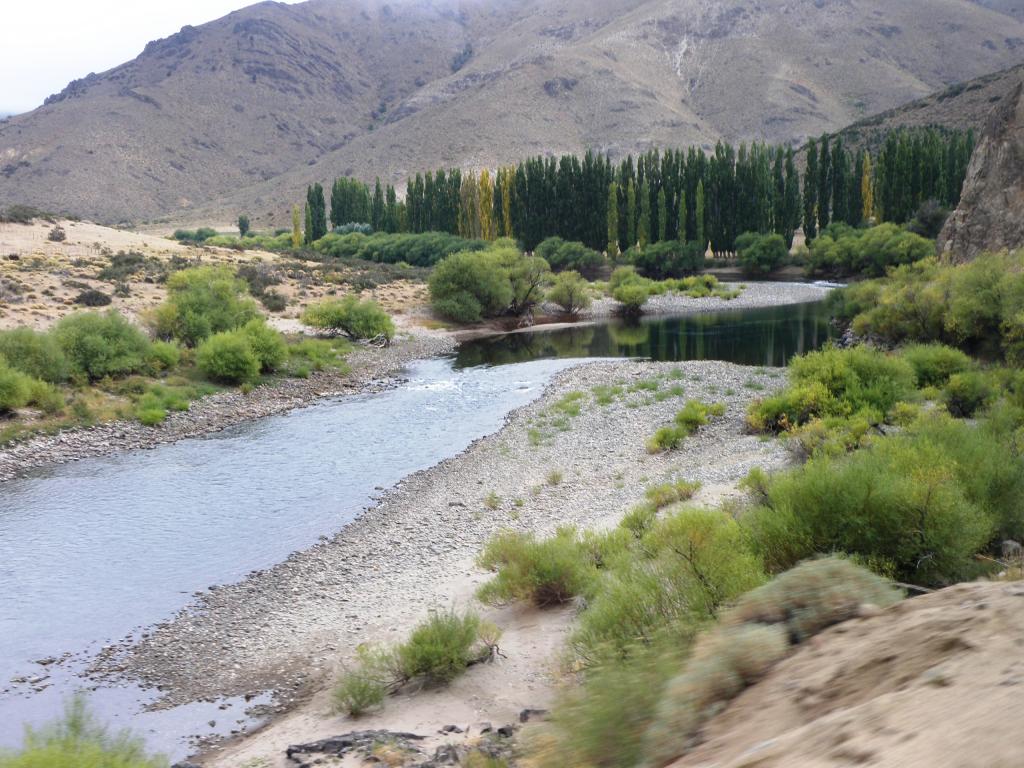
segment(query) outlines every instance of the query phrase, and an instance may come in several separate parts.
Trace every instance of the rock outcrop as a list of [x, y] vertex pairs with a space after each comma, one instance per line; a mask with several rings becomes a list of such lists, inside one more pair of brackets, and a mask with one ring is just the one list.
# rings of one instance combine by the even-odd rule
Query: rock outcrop
[[969, 261], [985, 251], [1013, 250], [1024, 246], [1024, 79], [1017, 85], [992, 111], [969, 166], [959, 206], [950, 216], [939, 238], [939, 249], [944, 259], [954, 262]]

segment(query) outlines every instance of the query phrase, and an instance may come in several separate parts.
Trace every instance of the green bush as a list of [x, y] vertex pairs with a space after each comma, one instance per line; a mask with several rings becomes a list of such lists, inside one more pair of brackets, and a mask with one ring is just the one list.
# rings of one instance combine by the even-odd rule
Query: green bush
[[73, 303], [88, 307], [95, 308], [111, 305], [112, 301], [111, 297], [107, 294], [97, 290], [89, 289], [78, 293]]
[[63, 410], [66, 403], [63, 395], [57, 387], [45, 381], [35, 379], [31, 380], [29, 403], [37, 407], [48, 415], [53, 415]]
[[69, 376], [69, 363], [64, 353], [57, 342], [54, 334], [40, 333], [27, 328], [18, 328], [12, 330], [0, 332], [0, 353], [11, 366], [33, 377], [52, 383], [64, 382]]
[[663, 241], [642, 246], [635, 246], [626, 251], [625, 258], [644, 276], [653, 280], [663, 280], [667, 278], [680, 278], [700, 270], [704, 264], [704, 252], [698, 242]]
[[482, 569], [495, 572], [496, 576], [478, 590], [478, 598], [486, 604], [501, 604], [518, 600], [527, 600], [540, 607], [564, 603], [587, 592], [596, 576], [596, 568], [573, 528], [561, 528], [554, 537], [538, 540], [531, 534], [507, 532], [496, 535], [487, 543], [477, 562]]
[[658, 510], [672, 504], [691, 499], [701, 487], [701, 483], [696, 481], [677, 480], [673, 482], [651, 487], [644, 492], [646, 497]]
[[547, 296], [547, 300], [557, 305], [568, 314], [573, 315], [589, 307], [591, 303], [589, 285], [577, 271], [565, 271], [555, 277], [553, 285]]
[[757, 431], [780, 432], [802, 425], [815, 418], [833, 417], [847, 417], [866, 410], [875, 414], [879, 422], [896, 404], [913, 393], [916, 376], [913, 367], [900, 357], [862, 346], [846, 349], [830, 347], [794, 359], [789, 364], [790, 386], [782, 392], [754, 403], [748, 412], [748, 424]]
[[761, 494], [761, 503], [742, 518], [753, 548], [762, 555], [771, 571], [782, 571], [813, 555], [840, 552], [865, 557], [898, 575], [902, 580], [922, 584], [945, 584], [973, 574], [972, 556], [988, 544], [997, 525], [983, 498], [962, 483], [962, 467], [950, 450], [925, 437], [908, 434], [875, 441], [870, 448], [839, 458], [818, 456], [796, 470], [754, 482]]
[[918, 262], [935, 254], [934, 242], [891, 223], [884, 223], [868, 229], [855, 229], [843, 224], [834, 224], [827, 228], [810, 244], [806, 267], [808, 274], [830, 274], [845, 275], [860, 274], [873, 277], [882, 277], [889, 268]]
[[915, 371], [917, 387], [942, 386], [954, 375], [968, 371], [972, 366], [971, 359], [961, 351], [941, 344], [940, 343], [910, 345], [900, 350], [901, 357], [909, 363]]
[[211, 380], [233, 384], [250, 383], [258, 378], [261, 368], [261, 362], [253, 350], [251, 342], [245, 333], [234, 331], [224, 331], [209, 337], [199, 345], [196, 355], [196, 360], [199, 370]]
[[181, 357], [181, 349], [176, 345], [170, 342], [156, 341], [151, 344], [147, 361], [151, 368], [157, 372], [170, 370], [176, 367], [180, 363]]
[[676, 449], [686, 438], [708, 423], [709, 418], [718, 417], [724, 414], [724, 405], [718, 403], [710, 405], [696, 400], [690, 400], [685, 405], [683, 409], [676, 413], [673, 426], [659, 428], [647, 444], [647, 452], [654, 453]]
[[179, 271], [172, 274], [167, 281], [168, 299], [151, 313], [149, 321], [158, 337], [165, 340], [178, 340], [187, 346], [195, 346], [213, 334], [236, 329], [258, 316], [256, 304], [247, 294], [247, 283], [241, 279], [227, 266], [204, 266]]
[[62, 719], [39, 730], [27, 729], [24, 745], [18, 752], [0, 752], [0, 768], [166, 768], [168, 764], [164, 758], [147, 755], [143, 741], [126, 732], [113, 734], [97, 724], [87, 710], [83, 699], [75, 698], [67, 705]]
[[480, 658], [481, 654], [477, 645], [481, 624], [479, 617], [471, 612], [460, 614], [452, 610], [432, 612], [427, 620], [416, 627], [405, 643], [398, 647], [397, 654], [405, 675], [408, 679], [421, 678], [430, 683], [447, 683], [457, 677], [474, 661]]
[[268, 326], [262, 318], [255, 318], [244, 325], [241, 330], [248, 341], [253, 353], [259, 362], [261, 372], [272, 372], [279, 369], [289, 357], [289, 352], [283, 336], [276, 330]]
[[954, 374], [950, 377], [943, 391], [943, 400], [949, 412], [954, 416], [960, 418], [972, 418], [977, 411], [992, 401], [996, 394], [996, 390], [986, 373], [977, 371]]
[[0, 413], [5, 413], [26, 406], [31, 399], [33, 379], [20, 371], [10, 368], [4, 360], [0, 365]]
[[342, 299], [327, 301], [311, 305], [306, 309], [302, 317], [302, 323], [312, 327], [342, 333], [354, 340], [375, 338], [381, 336], [391, 340], [395, 331], [395, 326], [389, 315], [382, 310], [374, 301], [360, 301], [357, 296], [350, 295]]
[[53, 331], [54, 337], [70, 364], [73, 372], [94, 380], [137, 373], [146, 370], [151, 344], [146, 335], [114, 310], [104, 314], [88, 312], [70, 314], [60, 320]]
[[377, 649], [361, 645], [357, 650], [356, 665], [345, 669], [333, 691], [334, 708], [356, 718], [382, 705], [391, 687], [401, 678], [398, 661], [393, 651]]
[[770, 273], [782, 266], [788, 257], [788, 249], [785, 239], [780, 234], [760, 234], [752, 232], [747, 232], [736, 238], [735, 247], [741, 265], [745, 273], [751, 275], [762, 275]]
[[488, 242], [480, 240], [468, 240], [447, 233], [431, 232], [415, 234], [403, 233], [399, 234], [375, 233], [370, 235], [355, 232], [347, 234], [329, 233], [312, 245], [317, 252], [336, 258], [351, 258], [382, 263], [395, 264], [404, 263], [420, 267], [431, 267], [453, 254], [461, 252], [480, 251], [488, 248]]
[[559, 237], [550, 237], [541, 242], [534, 251], [535, 255], [545, 260], [553, 271], [558, 272], [571, 271], [591, 276], [595, 275], [604, 263], [604, 257], [599, 253], [587, 247], [581, 242], [568, 242]]
[[617, 287], [612, 293], [612, 298], [621, 305], [621, 311], [624, 315], [633, 316], [640, 314], [649, 297], [649, 290], [645, 285], [635, 282], [628, 282]]
[[591, 664], [631, 655], [638, 644], [649, 645], [667, 637], [682, 643], [722, 607], [744, 592], [762, 583], [764, 576], [759, 562], [746, 546], [741, 528], [730, 516], [718, 510], [702, 509], [684, 509], [654, 522], [633, 549], [613, 554], [593, 586], [572, 641], [573, 650], [581, 660]]
[[486, 253], [464, 251], [445, 257], [436, 267], [429, 278], [429, 287], [433, 305], [438, 313], [457, 322], [466, 323], [478, 322], [485, 317], [497, 316], [507, 311], [513, 300], [513, 291], [507, 273]]

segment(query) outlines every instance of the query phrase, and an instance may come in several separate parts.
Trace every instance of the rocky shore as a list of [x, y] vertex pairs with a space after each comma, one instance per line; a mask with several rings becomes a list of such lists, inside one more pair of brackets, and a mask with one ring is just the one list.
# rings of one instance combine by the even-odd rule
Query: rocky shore
[[68, 430], [52, 435], [38, 435], [0, 449], [0, 483], [22, 476], [40, 467], [71, 462], [128, 450], [146, 449], [188, 438], [211, 434], [240, 423], [281, 413], [310, 403], [325, 396], [372, 392], [398, 385], [394, 375], [410, 361], [453, 352], [455, 343], [448, 335], [414, 331], [399, 336], [388, 348], [361, 347], [348, 356], [350, 373], [317, 372], [304, 379], [285, 379], [258, 387], [248, 394], [232, 391], [219, 393], [196, 401], [188, 411], [170, 414], [164, 424], [150, 428], [136, 421], [119, 421]]
[[[747, 283], [722, 283], [723, 288], [730, 290], [742, 289], [740, 295], [730, 301], [715, 297], [693, 298], [677, 294], [664, 294], [650, 297], [643, 309], [645, 315], [658, 315], [692, 313], [705, 313], [770, 307], [819, 301], [827, 297], [832, 288], [828, 286], [805, 283], [779, 282], [751, 282]], [[579, 314], [581, 320], [592, 320], [606, 318], [618, 313], [620, 304], [610, 297], [604, 297], [593, 302], [590, 307]], [[545, 305], [547, 309], [557, 312], [558, 307]]]
[[[784, 372], [715, 362], [660, 363], [621, 361], [585, 363], [559, 374], [539, 400], [510, 414], [502, 431], [477, 441], [460, 455], [411, 476], [383, 496], [379, 503], [336, 535], [268, 570], [255, 572], [241, 582], [208, 590], [173, 618], [150, 629], [139, 643], [108, 647], [91, 670], [99, 678], [125, 675], [161, 689], [165, 705], [273, 690], [283, 709], [329, 681], [340, 660], [349, 657], [360, 642], [397, 639], [432, 607], [450, 605], [457, 595], [469, 596], [464, 582], [484, 541], [497, 530], [512, 528], [546, 533], [565, 523], [585, 527], [614, 523], [653, 484], [680, 477], [704, 484], [699, 499], [710, 503], [734, 491], [736, 482], [755, 466], [777, 468], [789, 459], [782, 445], [747, 434], [743, 417], [750, 400], [783, 385]], [[652, 456], [645, 451], [646, 440], [691, 398], [726, 404], [726, 414], [700, 430], [676, 451]], [[570, 392], [581, 407], [573, 417], [561, 406]], [[604, 386], [622, 387], [604, 404], [597, 399]]]

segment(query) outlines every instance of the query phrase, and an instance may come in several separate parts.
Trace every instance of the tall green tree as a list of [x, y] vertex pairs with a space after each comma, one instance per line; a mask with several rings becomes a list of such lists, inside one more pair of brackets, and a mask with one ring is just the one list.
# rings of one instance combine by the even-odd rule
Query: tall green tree
[[609, 257], [614, 258], [620, 252], [619, 243], [618, 191], [618, 183], [612, 182], [609, 186], [608, 194], [607, 213], [607, 253]]
[[813, 138], [808, 141], [806, 173], [804, 177], [803, 198], [803, 227], [805, 238], [808, 243], [815, 239], [817, 235], [817, 198], [819, 169], [818, 164], [818, 151], [816, 142]]
[[662, 242], [666, 240], [667, 226], [667, 201], [665, 189], [663, 188], [659, 190], [657, 198], [657, 216], [658, 242]]
[[637, 228], [637, 233], [638, 243], [640, 247], [644, 247], [648, 244], [650, 237], [651, 213], [650, 190], [646, 179], [640, 187], [640, 211]]
[[677, 239], [682, 242], [688, 241], [688, 230], [687, 225], [688, 219], [687, 198], [685, 189], [681, 189], [679, 197], [678, 224]]
[[636, 229], [637, 221], [636, 196], [636, 190], [634, 182], [630, 180], [627, 190], [627, 242], [626, 247], [630, 248], [637, 244], [637, 233]]
[[705, 192], [703, 180], [699, 181], [696, 189], [695, 210], [695, 239], [700, 245], [702, 252], [706, 251], [708, 244], [708, 240], [705, 228]]
[[787, 148], [785, 160], [784, 199], [784, 218], [782, 232], [787, 244], [787, 248], [792, 248], [795, 231], [800, 225], [801, 219], [801, 209], [799, 179], [792, 148]]
[[831, 220], [831, 202], [832, 184], [830, 142], [828, 134], [822, 134], [819, 157], [818, 180], [818, 222], [819, 228], [827, 227]]
[[384, 227], [385, 211], [385, 199], [383, 189], [379, 177], [377, 177], [371, 205], [370, 218], [370, 223], [374, 231], [382, 231]]
[[309, 244], [323, 237], [327, 231], [326, 206], [323, 188], [320, 183], [316, 183], [307, 188], [306, 215], [306, 227], [305, 242]]

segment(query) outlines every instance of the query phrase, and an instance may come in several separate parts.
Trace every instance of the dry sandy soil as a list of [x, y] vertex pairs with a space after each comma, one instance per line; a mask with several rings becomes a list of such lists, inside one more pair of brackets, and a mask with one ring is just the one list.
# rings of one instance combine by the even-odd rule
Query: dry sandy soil
[[[87, 287], [112, 296], [111, 307], [136, 320], [166, 297], [165, 286], [151, 276], [147, 281], [143, 269], [128, 279], [129, 296], [115, 295], [116, 282], [98, 279], [99, 272], [110, 265], [113, 254], [135, 252], [154, 260], [152, 274], [161, 272], [159, 265], [176, 258], [203, 264], [224, 264], [234, 266], [255, 263], [265, 263], [283, 282], [273, 287], [289, 299], [284, 311], [270, 314], [271, 323], [285, 330], [296, 330], [297, 320], [306, 305], [330, 295], [349, 293], [350, 288], [339, 280], [346, 278], [344, 271], [328, 275], [313, 262], [302, 262], [270, 252], [188, 246], [160, 236], [110, 228], [84, 221], [59, 221], [67, 236], [64, 242], [52, 242], [47, 238], [54, 224], [38, 220], [29, 225], [0, 223], [0, 330], [21, 326], [46, 329], [65, 315], [82, 308], [73, 301]], [[421, 283], [401, 279], [362, 292], [363, 298], [374, 298], [403, 325], [403, 321], [416, 322], [403, 314], [427, 302], [426, 286]]]
[[737, 699], [705, 728], [705, 742], [673, 768], [791, 768], [795, 766], [821, 768], [860, 765], [918, 768], [949, 767], [1008, 768], [1024, 764], [1024, 743], [1021, 739], [1020, 701], [1024, 675], [1024, 583], [968, 583], [897, 604], [877, 616], [844, 623], [818, 636]]

